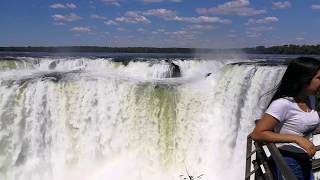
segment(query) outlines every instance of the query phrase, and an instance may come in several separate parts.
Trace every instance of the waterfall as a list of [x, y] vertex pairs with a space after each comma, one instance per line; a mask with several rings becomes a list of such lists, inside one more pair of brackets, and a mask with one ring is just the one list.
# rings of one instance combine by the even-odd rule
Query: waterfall
[[72, 179], [95, 180], [109, 179], [116, 180], [144, 180], [151, 179], [160, 180], [167, 179], [178, 180], [191, 175], [195, 177], [200, 176], [204, 179], [240, 179], [244, 177], [246, 136], [253, 128], [255, 119], [259, 118], [270, 97], [263, 94], [272, 89], [282, 76], [285, 67], [261, 64], [256, 62], [231, 64], [234, 60], [202, 60], [192, 59], [186, 60], [174, 59], [170, 60], [180, 67], [182, 78], [166, 78], [165, 74], [170, 73], [170, 67], [162, 61], [132, 61], [127, 64], [102, 58], [21, 58], [13, 60], [0, 60], [0, 179], [7, 180], [63, 180]]

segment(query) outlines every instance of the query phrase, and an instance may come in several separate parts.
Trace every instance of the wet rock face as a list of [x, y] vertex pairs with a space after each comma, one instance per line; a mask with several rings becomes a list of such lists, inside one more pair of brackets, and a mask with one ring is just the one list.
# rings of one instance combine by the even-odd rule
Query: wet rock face
[[181, 77], [181, 71], [180, 67], [171, 61], [169, 60], [165, 60], [165, 62], [169, 64], [170, 68], [169, 66], [170, 71], [166, 78], [172, 78]]
[[56, 83], [63, 78], [63, 74], [58, 72], [53, 72], [51, 73], [43, 74], [41, 78], [44, 79], [48, 79]]
[[49, 69], [52, 70], [56, 68], [57, 64], [57, 62], [55, 60], [53, 63], [52, 61], [49, 65]]
[[181, 71], [179, 66], [171, 62], [172, 73], [171, 77], [181, 77]]

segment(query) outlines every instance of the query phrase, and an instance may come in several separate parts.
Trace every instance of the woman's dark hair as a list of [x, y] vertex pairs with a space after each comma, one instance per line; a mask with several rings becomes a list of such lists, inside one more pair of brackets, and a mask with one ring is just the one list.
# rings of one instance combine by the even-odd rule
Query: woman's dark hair
[[278, 86], [276, 91], [273, 97], [270, 102], [270, 104], [273, 100], [284, 97], [296, 97], [303, 89], [309, 85], [312, 79], [316, 74], [320, 68], [320, 61], [317, 59], [309, 57], [300, 57], [290, 61], [286, 70], [279, 85]]

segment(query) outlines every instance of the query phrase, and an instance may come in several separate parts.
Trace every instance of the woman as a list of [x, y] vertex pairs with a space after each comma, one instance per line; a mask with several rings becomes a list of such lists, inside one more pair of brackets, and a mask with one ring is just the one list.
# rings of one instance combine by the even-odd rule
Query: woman
[[[288, 165], [292, 170], [298, 179], [314, 179], [311, 167], [311, 157], [313, 157], [316, 152], [315, 145], [310, 141], [310, 137], [314, 129], [319, 125], [320, 121], [318, 113], [312, 107], [310, 103], [309, 96], [315, 96], [320, 90], [320, 61], [313, 58], [301, 57], [291, 61], [288, 66], [286, 71], [267, 109], [253, 131], [251, 136], [255, 141], [272, 142], [276, 144]], [[276, 173], [278, 179], [282, 179], [277, 167]]]

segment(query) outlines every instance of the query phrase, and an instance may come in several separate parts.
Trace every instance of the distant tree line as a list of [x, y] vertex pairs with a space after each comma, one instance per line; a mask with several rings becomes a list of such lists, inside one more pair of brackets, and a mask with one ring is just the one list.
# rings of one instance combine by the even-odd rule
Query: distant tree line
[[186, 53], [190, 54], [195, 53], [221, 53], [240, 52], [244, 52], [254, 54], [320, 54], [320, 45], [295, 45], [289, 44], [291, 45], [275, 46], [267, 47], [263, 46], [259, 46], [252, 48], [244, 48], [222, 49], [196, 48], [165, 48], [143, 47], [110, 47], [88, 46], [70, 46], [48, 47], [0, 47], [0, 51], [26, 52], [53, 52], [51, 53], [58, 52], [102, 52], [117, 53], [115, 52], [124, 53]]
[[320, 45], [297, 45], [289, 44], [291, 45], [276, 46], [266, 47], [262, 46], [258, 46], [254, 48], [244, 48], [243, 51], [247, 52], [245, 53], [262, 54], [320, 54]]

